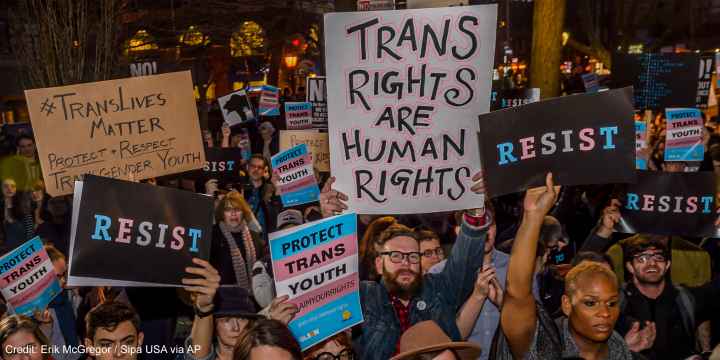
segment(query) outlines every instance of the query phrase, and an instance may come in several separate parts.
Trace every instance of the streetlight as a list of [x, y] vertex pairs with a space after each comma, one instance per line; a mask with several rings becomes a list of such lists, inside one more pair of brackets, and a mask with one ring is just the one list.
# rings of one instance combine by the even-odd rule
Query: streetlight
[[293, 55], [289, 55], [284, 57], [284, 61], [286, 66], [289, 70], [293, 70], [297, 65], [298, 59], [298, 57]]

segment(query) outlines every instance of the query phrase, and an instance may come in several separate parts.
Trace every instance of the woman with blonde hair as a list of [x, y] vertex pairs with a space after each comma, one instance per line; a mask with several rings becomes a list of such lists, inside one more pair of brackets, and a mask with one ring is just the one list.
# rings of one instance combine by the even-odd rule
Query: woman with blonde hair
[[256, 221], [250, 207], [239, 192], [231, 191], [218, 203], [215, 212], [216, 225], [213, 230], [213, 234], [210, 259], [211, 264], [218, 270], [221, 276], [221, 285], [237, 285], [252, 292], [251, 280], [252, 267], [257, 259], [262, 257], [265, 245], [261, 234], [252, 230], [250, 225]]

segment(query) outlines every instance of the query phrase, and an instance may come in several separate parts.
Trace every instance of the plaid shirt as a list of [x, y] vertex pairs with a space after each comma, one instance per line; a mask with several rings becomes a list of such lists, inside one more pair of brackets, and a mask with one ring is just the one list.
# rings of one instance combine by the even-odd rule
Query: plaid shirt
[[[401, 334], [405, 332], [410, 326], [410, 321], [409, 317], [410, 313], [410, 303], [406, 306], [402, 303], [401, 299], [395, 296], [391, 295], [390, 299], [400, 324]], [[400, 340], [399, 338], [396, 347], [395, 354], [399, 353], [400, 347]]]

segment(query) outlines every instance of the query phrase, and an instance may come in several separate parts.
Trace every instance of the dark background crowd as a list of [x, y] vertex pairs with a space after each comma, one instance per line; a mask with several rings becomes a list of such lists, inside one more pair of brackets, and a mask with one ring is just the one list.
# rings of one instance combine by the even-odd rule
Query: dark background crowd
[[[432, 356], [441, 356], [444, 350], [456, 358], [501, 358], [502, 333], [507, 336], [512, 354], [518, 356], [512, 334], [503, 327], [503, 307], [514, 303], [510, 288], [515, 243], [527, 237], [529, 195], [521, 193], [498, 197], [478, 206], [483, 212], [422, 213], [410, 215], [358, 216], [358, 230], [361, 288], [366, 323], [351, 331], [341, 333], [302, 353], [285, 326], [298, 309], [274, 292], [267, 234], [321, 219], [344, 209], [343, 194], [333, 191], [329, 174], [315, 172], [323, 192], [320, 202], [284, 209], [269, 164], [269, 157], [279, 152], [279, 131], [284, 129], [284, 115], [256, 120], [230, 129], [216, 112], [202, 136], [206, 147], [249, 149], [233, 181], [214, 179], [199, 171], [145, 180], [141, 182], [206, 194], [215, 198], [216, 207], [210, 263], [198, 262], [191, 272], [205, 279], [182, 289], [154, 288], [66, 287], [44, 312], [39, 312], [32, 318], [6, 315], [0, 323], [0, 340], [5, 358], [13, 358], [4, 347], [18, 343], [17, 334], [31, 334], [31, 343], [54, 345], [118, 345], [199, 346], [199, 354], [140, 354], [140, 358], [250, 358], [259, 345], [279, 348], [286, 353], [267, 353], [266, 358], [346, 359], [383, 359], [410, 352], [409, 358], [439, 358], [412, 351], [438, 341]], [[612, 342], [616, 334], [633, 358], [678, 359], [709, 355], [720, 341], [720, 320], [716, 306], [719, 289], [715, 284], [720, 272], [720, 247], [717, 239], [618, 233], [613, 230], [623, 201], [621, 187], [612, 184], [563, 187], [540, 218], [530, 261], [532, 303], [537, 302], [537, 329], [556, 328], [562, 341], [564, 329], [573, 333], [578, 352], [584, 354], [572, 310], [567, 310], [564, 296], [573, 293], [578, 279], [598, 273], [616, 280], [618, 317], [609, 325], [617, 331], [598, 342], [609, 343], [599, 358], [617, 358]], [[0, 141], [2, 181], [0, 246], [3, 254], [38, 235], [44, 242], [63, 286], [67, 267], [73, 196], [50, 197], [45, 191], [32, 133], [11, 133], [6, 126]], [[663, 112], [636, 116], [648, 119], [648, 148], [642, 151], [651, 171], [680, 172], [709, 171], [720, 173], [720, 126], [715, 118], [707, 120], [704, 135], [705, 159], [698, 163], [663, 161], [665, 122]], [[81, 359], [82, 353], [54, 353], [53, 358]], [[527, 344], [527, 351], [541, 358], [557, 358], [537, 351]], [[286, 92], [280, 103], [305, 97]], [[533, 344], [541, 343], [543, 331], [537, 330]], [[601, 271], [586, 263], [602, 264]], [[601, 332], [603, 324], [593, 328]]]

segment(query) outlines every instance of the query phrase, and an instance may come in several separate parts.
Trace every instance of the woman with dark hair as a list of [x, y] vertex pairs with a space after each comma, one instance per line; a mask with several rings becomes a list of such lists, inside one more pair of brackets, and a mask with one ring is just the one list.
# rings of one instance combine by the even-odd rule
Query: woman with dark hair
[[5, 179], [2, 183], [2, 206], [3, 226], [5, 235], [4, 244], [9, 250], [16, 247], [33, 237], [35, 230], [32, 213], [30, 199], [27, 193], [18, 192], [16, 182], [12, 179]]
[[22, 353], [23, 359], [32, 360], [47, 360], [52, 358], [47, 351], [41, 351], [44, 346], [46, 350], [50, 342], [35, 321], [28, 317], [21, 315], [13, 315], [3, 319], [0, 323], [0, 344], [1, 348], [0, 353], [3, 359], [13, 359]]
[[301, 348], [290, 331], [283, 323], [276, 320], [269, 320], [263, 319], [255, 322], [241, 337], [235, 350], [234, 356], [234, 360], [261, 360], [265, 359], [284, 360], [302, 360], [302, 355]]

